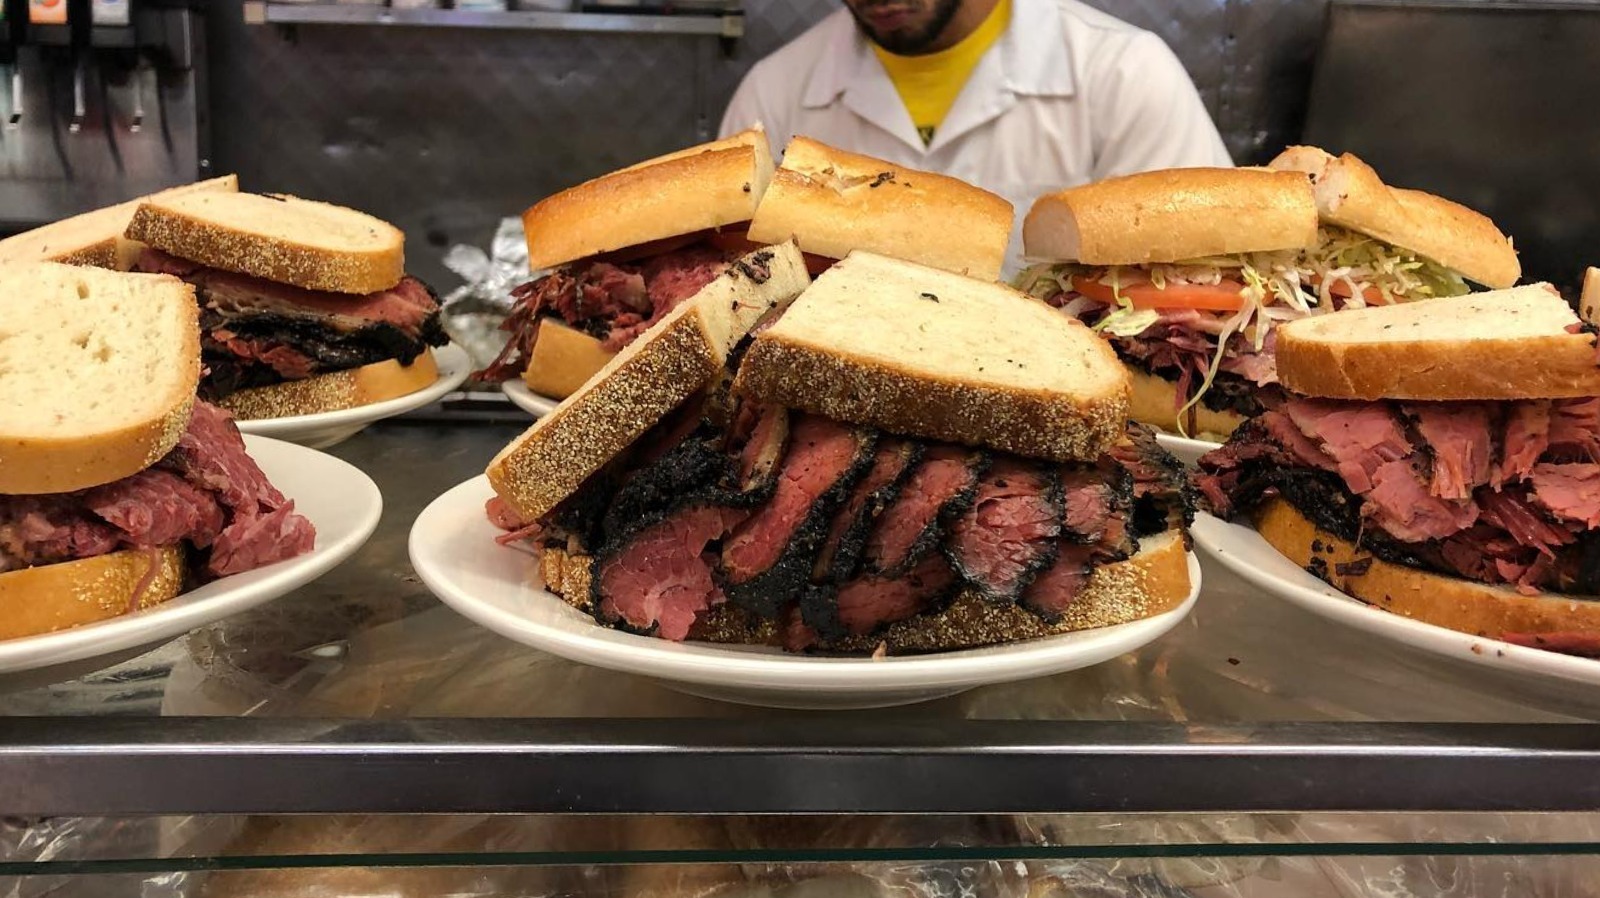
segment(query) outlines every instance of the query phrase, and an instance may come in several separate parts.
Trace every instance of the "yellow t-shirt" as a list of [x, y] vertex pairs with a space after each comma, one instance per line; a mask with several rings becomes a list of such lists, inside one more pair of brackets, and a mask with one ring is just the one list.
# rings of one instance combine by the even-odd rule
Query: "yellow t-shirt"
[[873, 43], [873, 48], [900, 96], [925, 144], [929, 143], [981, 58], [1005, 30], [1011, 18], [1011, 0], [1001, 0], [972, 34], [948, 49], [926, 55], [906, 56], [894, 54]]

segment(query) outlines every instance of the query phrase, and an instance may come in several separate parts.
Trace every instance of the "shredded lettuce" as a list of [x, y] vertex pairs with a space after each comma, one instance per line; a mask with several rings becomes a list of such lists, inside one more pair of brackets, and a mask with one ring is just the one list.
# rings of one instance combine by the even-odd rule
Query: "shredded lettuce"
[[1319, 247], [1306, 255], [1304, 263], [1309, 282], [1315, 285], [1321, 305], [1332, 308], [1334, 286], [1343, 283], [1353, 296], [1343, 301], [1345, 307], [1363, 307], [1371, 301], [1369, 288], [1377, 290], [1382, 304], [1425, 298], [1459, 296], [1469, 292], [1470, 288], [1459, 274], [1434, 262], [1371, 237], [1342, 228], [1327, 226], [1319, 229]]
[[1160, 319], [1160, 313], [1155, 310], [1137, 310], [1129, 306], [1124, 306], [1109, 314], [1095, 325], [1095, 330], [1118, 337], [1131, 337], [1138, 336]]

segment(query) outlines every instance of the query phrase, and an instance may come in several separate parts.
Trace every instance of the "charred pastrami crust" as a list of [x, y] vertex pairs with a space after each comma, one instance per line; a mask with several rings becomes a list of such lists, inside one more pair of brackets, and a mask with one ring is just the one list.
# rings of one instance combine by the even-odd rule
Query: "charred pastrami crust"
[[202, 313], [203, 357], [208, 372], [200, 387], [204, 397], [221, 398], [239, 390], [279, 384], [289, 380], [269, 365], [240, 357], [212, 336], [214, 329], [225, 329], [239, 339], [288, 348], [307, 358], [312, 375], [352, 369], [389, 360], [410, 364], [429, 346], [444, 346], [449, 340], [436, 313], [425, 320], [417, 338], [388, 322], [371, 323], [355, 329], [341, 329], [313, 319], [272, 314], [260, 314], [224, 319], [209, 309]]
[[[1041, 540], [1039, 550], [1023, 566], [1017, 578], [1007, 586], [990, 581], [969, 561], [958, 540], [953, 538], [945, 542], [944, 553], [959, 577], [990, 601], [1015, 602], [1040, 573], [1054, 564], [1059, 553], [1061, 528], [1065, 510], [1063, 481], [1058, 469], [1029, 464], [1018, 459], [1026, 468], [1021, 474], [1038, 478], [1043, 488], [1039, 492], [1055, 523], [1056, 533]], [[975, 494], [975, 501], [964, 514], [968, 515], [976, 513], [982, 505], [981, 480], [979, 489]], [[984, 479], [993, 475], [993, 467]]]
[[849, 464], [830, 486], [812, 501], [803, 519], [790, 536], [779, 557], [770, 567], [748, 579], [736, 583], [726, 568], [719, 570], [719, 580], [730, 601], [768, 619], [774, 618], [787, 598], [801, 593], [807, 586], [820, 548], [828, 533], [833, 517], [849, 496], [851, 490], [872, 465], [879, 434], [866, 428], [855, 428], [850, 432], [856, 444]]
[[[1239, 374], [1229, 371], [1217, 371], [1209, 389], [1200, 398], [1200, 405], [1214, 412], [1233, 412], [1245, 417], [1253, 417], [1279, 404], [1286, 395], [1279, 384], [1258, 385]], [[1152, 366], [1150, 362], [1129, 352], [1116, 339], [1110, 342], [1121, 361], [1130, 367], [1170, 382], [1178, 383], [1181, 372], [1173, 366]]]
[[1127, 429], [1128, 442], [1113, 449], [1111, 455], [1127, 469], [1133, 478], [1134, 500], [1130, 523], [1136, 537], [1150, 536], [1180, 527], [1185, 533], [1195, 517], [1198, 495], [1181, 462], [1158, 445], [1153, 428], [1131, 421]]
[[[937, 511], [916, 537], [901, 559], [876, 561], [866, 557], [862, 566], [865, 573], [889, 577], [901, 576], [909, 572], [929, 553], [939, 548], [950, 523], [970, 508], [976, 496], [979, 482], [991, 463], [991, 454], [980, 450], [972, 450], [964, 453], [962, 463], [964, 478], [962, 487], [939, 505]], [[925, 455], [920, 464], [930, 464], [933, 460]]]
[[849, 524], [834, 549], [831, 558], [818, 558], [819, 567], [813, 571], [813, 579], [819, 583], [839, 584], [849, 580], [858, 573], [869, 534], [880, 516], [897, 498], [912, 472], [924, 456], [927, 447], [913, 440], [898, 439], [892, 448], [899, 456], [900, 469], [893, 478], [867, 496], [858, 513]]

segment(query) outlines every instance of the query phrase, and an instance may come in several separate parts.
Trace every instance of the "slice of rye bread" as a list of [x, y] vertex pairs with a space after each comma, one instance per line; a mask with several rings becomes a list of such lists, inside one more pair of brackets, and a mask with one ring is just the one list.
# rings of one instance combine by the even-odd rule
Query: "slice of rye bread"
[[1278, 377], [1286, 389], [1307, 396], [1338, 399], [1481, 400], [1549, 399], [1600, 396], [1600, 368], [1596, 364], [1595, 335], [1567, 331], [1581, 323], [1565, 300], [1547, 284], [1535, 284], [1504, 290], [1345, 311], [1289, 322], [1276, 329]]
[[536, 521], [579, 488], [590, 476], [692, 395], [699, 393], [723, 375], [728, 354], [764, 316], [788, 305], [809, 283], [803, 256], [791, 242], [747, 254], [620, 351], [592, 378], [493, 458], [486, 472], [492, 487], [526, 521]]
[[48, 261], [121, 270], [130, 269], [144, 245], [126, 238], [124, 234], [138, 207], [144, 202], [195, 191], [237, 192], [237, 176], [228, 175], [170, 189], [105, 208], [95, 210], [55, 222], [0, 241], [0, 262]]
[[193, 287], [167, 275], [117, 273], [94, 268], [43, 262], [0, 264], [0, 295], [5, 297], [5, 312], [0, 317], [0, 494], [37, 494], [75, 491], [115, 481], [141, 471], [169, 453], [186, 429], [200, 374], [200, 335]]
[[[948, 651], [1029, 639], [1132, 622], [1176, 609], [1186, 600], [1193, 589], [1185, 540], [1176, 530], [1141, 539], [1141, 550], [1127, 560], [1098, 567], [1059, 620], [1049, 621], [1017, 604], [988, 601], [974, 590], [964, 590], [947, 608], [891, 624], [880, 632], [819, 645], [819, 651], [867, 655], [883, 644], [891, 654]], [[592, 557], [553, 546], [541, 549], [541, 571], [545, 588], [579, 610], [591, 611]], [[772, 645], [781, 642], [777, 623], [762, 619], [730, 603], [713, 607], [696, 627], [697, 639], [723, 644]]]
[[195, 192], [151, 199], [139, 205], [125, 236], [192, 262], [312, 290], [363, 295], [392, 288], [404, 277], [404, 235], [399, 229], [375, 217], [348, 208], [286, 196], [243, 193]]
[[125, 550], [73, 561], [40, 565], [0, 574], [0, 640], [22, 638], [106, 620], [167, 602], [181, 593], [186, 575], [185, 549], [179, 544], [147, 549]]
[[1274, 170], [1302, 172], [1312, 180], [1320, 220], [1374, 237], [1450, 268], [1468, 279], [1492, 288], [1510, 288], [1521, 276], [1520, 262], [1510, 240], [1486, 215], [1426, 192], [1389, 187], [1368, 164], [1349, 153], [1336, 157], [1316, 147], [1291, 146], [1268, 164]]
[[1010, 287], [858, 251], [825, 272], [778, 321], [759, 335], [740, 364], [734, 389], [753, 398], [899, 434], [1002, 450], [1030, 457], [1060, 461], [1095, 460], [1121, 438], [1129, 406], [1129, 379], [1110, 346], [1083, 324]]
[[230, 411], [240, 420], [261, 420], [344, 410], [409, 395], [432, 385], [438, 380], [439, 370], [431, 349], [426, 349], [410, 365], [402, 365], [398, 360], [390, 359], [360, 367], [277, 384], [240, 390], [221, 398], [216, 404]]

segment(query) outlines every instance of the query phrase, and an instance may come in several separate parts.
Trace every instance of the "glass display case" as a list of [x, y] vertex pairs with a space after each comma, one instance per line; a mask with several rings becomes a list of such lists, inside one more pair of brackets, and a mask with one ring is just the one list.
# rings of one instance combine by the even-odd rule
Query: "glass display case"
[[380, 529], [356, 558], [304, 589], [112, 667], [49, 683], [7, 680], [0, 714], [0, 895], [892, 895], [917, 896], [1592, 895], [1599, 886], [1600, 728], [1591, 726], [1600, 698], [1583, 685], [1521, 678], [1454, 660], [1421, 655], [1315, 618], [1205, 563], [1205, 589], [1193, 615], [1145, 649], [1084, 670], [896, 708], [843, 712], [769, 710], [697, 698], [632, 675], [589, 668], [534, 651], [475, 626], [434, 600], [406, 561], [409, 524], [432, 498], [476, 473], [528, 421], [496, 404], [487, 412], [422, 413], [371, 428], [330, 451], [370, 473], [386, 497]]

